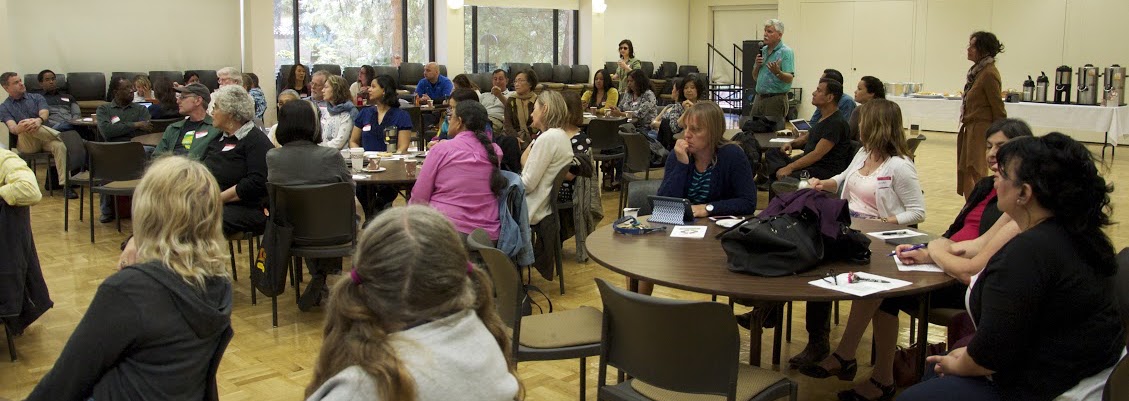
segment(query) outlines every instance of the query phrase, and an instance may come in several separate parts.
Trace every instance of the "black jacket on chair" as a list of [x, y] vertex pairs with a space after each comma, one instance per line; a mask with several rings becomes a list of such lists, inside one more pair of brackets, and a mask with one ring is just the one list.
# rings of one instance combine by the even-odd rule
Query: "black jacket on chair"
[[19, 334], [40, 316], [53, 306], [41, 269], [31, 230], [29, 207], [14, 207], [0, 200], [0, 243], [5, 256], [0, 257], [0, 317], [14, 334]]

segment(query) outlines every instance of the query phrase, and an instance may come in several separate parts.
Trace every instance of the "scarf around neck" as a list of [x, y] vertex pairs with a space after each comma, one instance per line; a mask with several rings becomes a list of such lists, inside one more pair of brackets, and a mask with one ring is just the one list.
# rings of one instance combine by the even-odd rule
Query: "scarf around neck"
[[988, 66], [994, 63], [994, 57], [990, 56], [987, 56], [982, 58], [969, 69], [966, 78], [966, 83], [964, 87], [964, 97], [967, 97], [968, 93], [972, 88], [974, 80], [979, 73]]
[[531, 90], [531, 91], [524, 95], [518, 94], [516, 92], [509, 97], [516, 98], [515, 103], [516, 112], [519, 125], [518, 130], [527, 135], [531, 134], [529, 125], [530, 121], [531, 111], [529, 108], [529, 104], [536, 101], [536, 93]]
[[348, 112], [353, 118], [357, 114], [357, 110], [355, 105], [351, 101], [347, 101], [335, 105], [331, 104], [327, 107], [327, 111], [332, 115], [336, 115], [344, 112]]

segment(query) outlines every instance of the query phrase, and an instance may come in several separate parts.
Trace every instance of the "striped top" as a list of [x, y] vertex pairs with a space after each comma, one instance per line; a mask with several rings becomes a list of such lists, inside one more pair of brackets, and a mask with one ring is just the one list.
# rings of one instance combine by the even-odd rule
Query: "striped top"
[[702, 204], [707, 202], [709, 196], [712, 173], [715, 164], [711, 163], [704, 172], [699, 172], [695, 169], [691, 169], [690, 183], [687, 195], [692, 204]]

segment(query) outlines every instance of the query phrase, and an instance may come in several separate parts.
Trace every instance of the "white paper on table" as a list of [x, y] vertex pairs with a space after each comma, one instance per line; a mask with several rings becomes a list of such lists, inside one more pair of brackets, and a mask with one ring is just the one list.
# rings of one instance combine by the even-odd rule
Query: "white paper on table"
[[926, 234], [909, 229], [898, 229], [866, 233], [868, 235], [882, 240], [891, 239], [902, 238], [927, 235]]
[[358, 174], [353, 174], [352, 177], [355, 181], [356, 180], [368, 179], [369, 177], [368, 175]]
[[930, 272], [934, 272], [943, 273], [943, 271], [940, 267], [935, 264], [921, 264], [907, 265], [903, 263], [897, 255], [891, 257], [893, 257], [896, 263], [898, 270], [903, 272], [910, 271]]
[[670, 237], [691, 238], [704, 238], [707, 230], [707, 226], [675, 226], [671, 231]]
[[773, 138], [768, 142], [773, 143], [788, 143], [792, 142], [792, 138]]
[[[854, 274], [859, 277], [887, 281], [887, 283], [866, 281], [851, 283], [847, 282], [849, 273], [844, 273], [838, 274], [836, 279], [827, 279], [820, 278], [809, 282], [812, 285], [823, 288], [842, 292], [858, 296], [864, 296], [909, 285], [913, 283], [907, 281], [889, 278], [864, 272], [855, 272]], [[834, 284], [837, 279], [838, 285]]]

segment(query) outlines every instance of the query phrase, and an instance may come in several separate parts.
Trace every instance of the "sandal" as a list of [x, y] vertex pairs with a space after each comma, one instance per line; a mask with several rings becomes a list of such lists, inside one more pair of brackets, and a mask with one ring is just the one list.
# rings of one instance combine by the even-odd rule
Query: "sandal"
[[835, 352], [830, 354], [839, 362], [839, 369], [829, 370], [817, 363], [803, 366], [799, 369], [800, 373], [810, 377], [822, 379], [834, 376], [841, 380], [847, 381], [851, 381], [856, 377], [858, 366], [857, 359], [845, 360]]
[[873, 400], [865, 398], [853, 389], [844, 391], [838, 393], [838, 399], [842, 401], [888, 401], [893, 400], [896, 390], [894, 384], [884, 385], [875, 380], [874, 378], [869, 378], [870, 383], [880, 390], [882, 393], [879, 397]]

